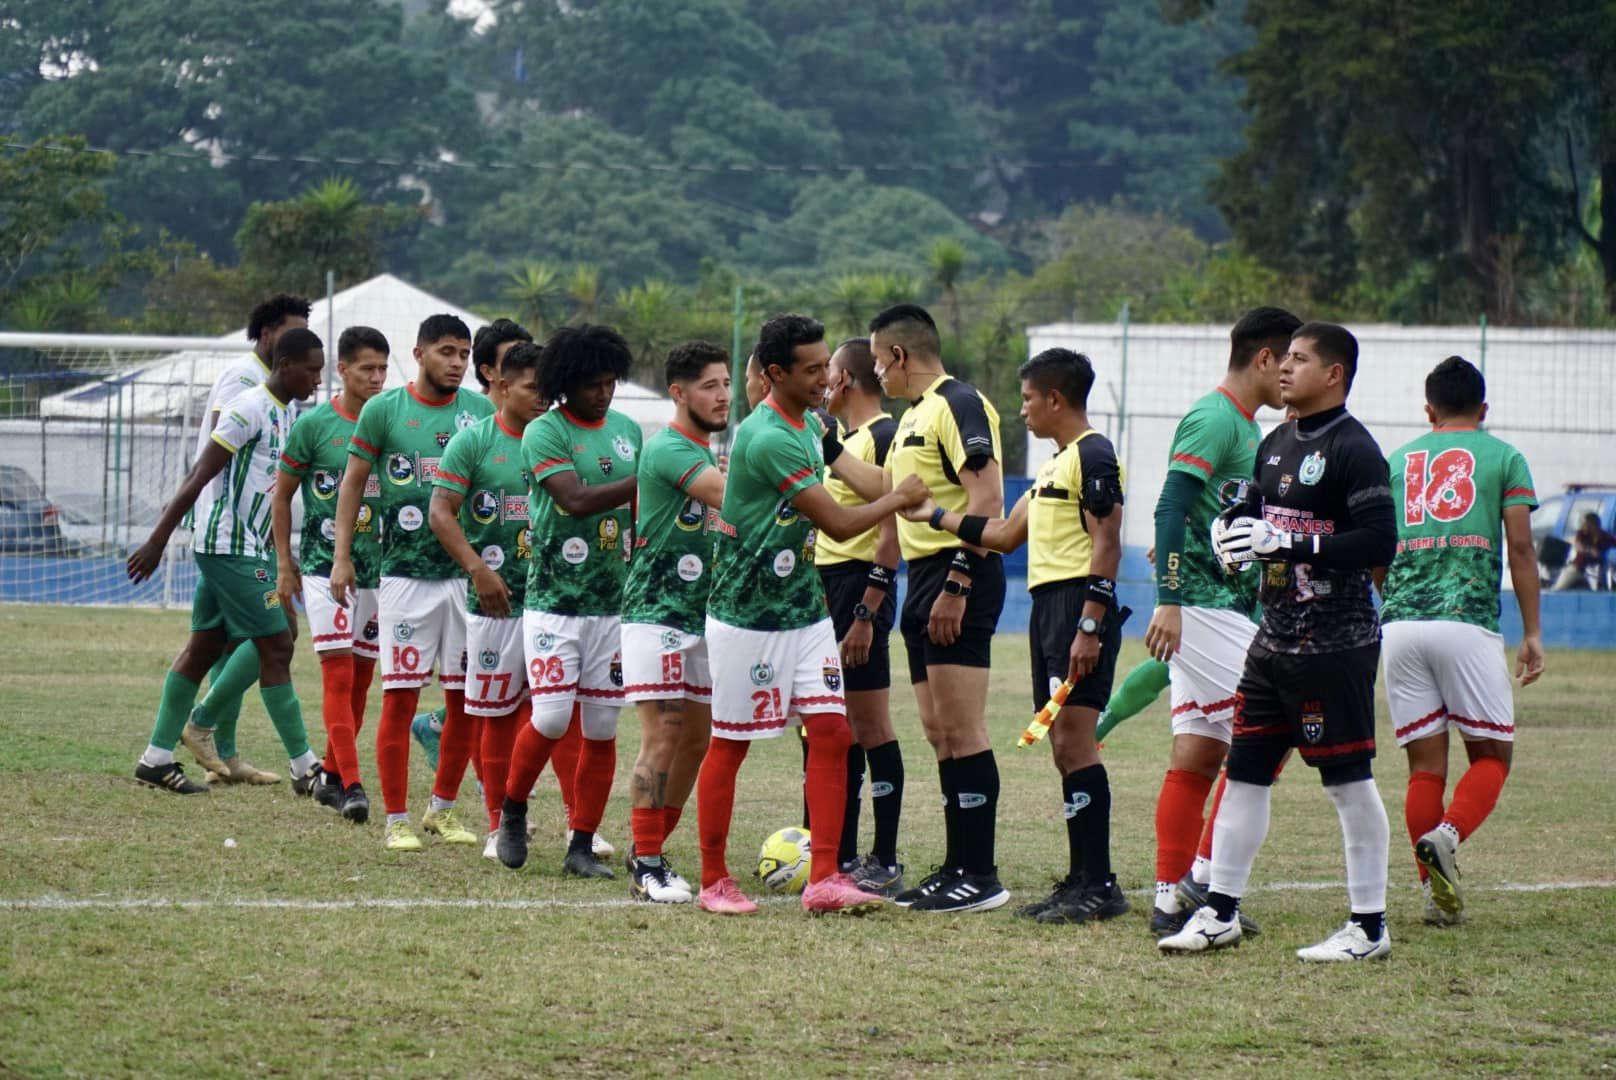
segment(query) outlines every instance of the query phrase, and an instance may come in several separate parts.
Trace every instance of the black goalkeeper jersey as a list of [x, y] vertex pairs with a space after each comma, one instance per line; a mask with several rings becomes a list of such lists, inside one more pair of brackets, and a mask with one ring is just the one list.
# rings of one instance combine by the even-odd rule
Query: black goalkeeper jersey
[[1247, 495], [1254, 512], [1260, 499], [1261, 515], [1276, 527], [1294, 535], [1293, 551], [1306, 553], [1306, 561], [1258, 563], [1262, 617], [1255, 643], [1272, 652], [1291, 654], [1334, 653], [1379, 643], [1379, 622], [1372, 596], [1371, 568], [1388, 564], [1396, 547], [1396, 528], [1386, 460], [1370, 432], [1342, 406], [1279, 426], [1258, 447], [1254, 490]]

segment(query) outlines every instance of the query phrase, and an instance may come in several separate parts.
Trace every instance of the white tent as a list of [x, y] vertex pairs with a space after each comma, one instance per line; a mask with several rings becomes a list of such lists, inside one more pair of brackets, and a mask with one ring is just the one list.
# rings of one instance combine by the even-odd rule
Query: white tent
[[[193, 348], [152, 357], [99, 381], [40, 400], [41, 416], [103, 420], [109, 415], [109, 399], [122, 398], [112, 411], [127, 421], [200, 415], [214, 381], [230, 362], [252, 347], [243, 328], [217, 339], [218, 348]], [[401, 386], [415, 375], [412, 350], [419, 325], [426, 317], [441, 313], [457, 315], [475, 332], [489, 321], [388, 274], [383, 274], [315, 303], [310, 318], [311, 328], [325, 340], [356, 324], [380, 329], [393, 348], [387, 386]], [[638, 421], [649, 432], [672, 419], [672, 401], [645, 387], [627, 382], [619, 383], [613, 407]], [[334, 357], [334, 340], [326, 340], [327, 356]], [[468, 385], [475, 385], [468, 373]]]

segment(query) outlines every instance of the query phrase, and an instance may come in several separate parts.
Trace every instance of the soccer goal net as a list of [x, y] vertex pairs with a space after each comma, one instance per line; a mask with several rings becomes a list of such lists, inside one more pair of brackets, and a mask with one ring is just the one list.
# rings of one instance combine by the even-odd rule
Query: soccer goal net
[[0, 602], [132, 604], [187, 604], [196, 580], [187, 531], [176, 531], [159, 574], [139, 587], [128, 582], [124, 562], [145, 539], [194, 459], [197, 436], [213, 381], [224, 367], [252, 347], [247, 340], [0, 333]]

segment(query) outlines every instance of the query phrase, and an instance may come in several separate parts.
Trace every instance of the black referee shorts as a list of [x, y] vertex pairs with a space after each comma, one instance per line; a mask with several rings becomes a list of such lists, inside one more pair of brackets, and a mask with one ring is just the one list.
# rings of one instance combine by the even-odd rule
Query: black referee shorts
[[[896, 615], [895, 590], [889, 590], [875, 614], [872, 640], [867, 662], [857, 666], [843, 666], [844, 689], [849, 692], [889, 689], [891, 677], [890, 668], [889, 637]], [[837, 641], [844, 638], [854, 622], [854, 607], [862, 601], [868, 582], [868, 574], [873, 564], [861, 561], [848, 561], [819, 568]]]
[[[1087, 598], [1087, 578], [1036, 585], [1031, 591], [1032, 605], [1029, 629], [1034, 706], [1041, 710], [1051, 697], [1053, 689], [1064, 681], [1070, 669], [1070, 650]], [[1113, 604], [1102, 624], [1099, 658], [1094, 669], [1072, 688], [1066, 706], [1103, 709], [1110, 698], [1121, 641], [1121, 624]]]
[[979, 558], [966, 605], [960, 636], [953, 644], [945, 646], [934, 643], [928, 635], [930, 612], [948, 575], [954, 553], [950, 550], [908, 562], [906, 598], [900, 619], [900, 628], [906, 646], [911, 683], [927, 682], [926, 667], [934, 665], [953, 665], [987, 668], [991, 662], [991, 641], [1005, 602], [1006, 584], [1002, 557], [995, 552]]
[[1232, 743], [1228, 759], [1228, 778], [1268, 786], [1287, 749], [1295, 746], [1306, 765], [1327, 770], [1338, 781], [1368, 778], [1375, 751], [1375, 713], [1374, 688], [1380, 648], [1377, 643], [1358, 648], [1323, 654], [1302, 655], [1275, 653], [1254, 644], [1248, 652], [1245, 668], [1237, 690]]

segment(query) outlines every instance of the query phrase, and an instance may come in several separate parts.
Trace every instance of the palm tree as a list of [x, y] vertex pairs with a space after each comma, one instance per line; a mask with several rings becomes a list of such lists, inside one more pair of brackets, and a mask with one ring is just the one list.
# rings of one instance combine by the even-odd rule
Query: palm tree
[[686, 301], [677, 288], [664, 280], [652, 279], [639, 285], [618, 292], [612, 301], [613, 319], [634, 353], [636, 377], [654, 381], [659, 366], [667, 350], [679, 341], [682, 335]]
[[515, 305], [518, 317], [538, 339], [544, 336], [550, 323], [559, 322], [557, 305], [562, 293], [559, 272], [548, 264], [529, 261], [512, 273], [504, 295]]
[[932, 283], [940, 288], [954, 339], [960, 341], [964, 333], [964, 323], [958, 289], [967, 262], [968, 254], [964, 245], [957, 239], [946, 237], [934, 241], [929, 254], [929, 265]]
[[600, 268], [590, 264], [578, 264], [573, 270], [567, 285], [567, 295], [573, 306], [572, 318], [581, 322], [593, 321], [600, 303], [602, 283]]

